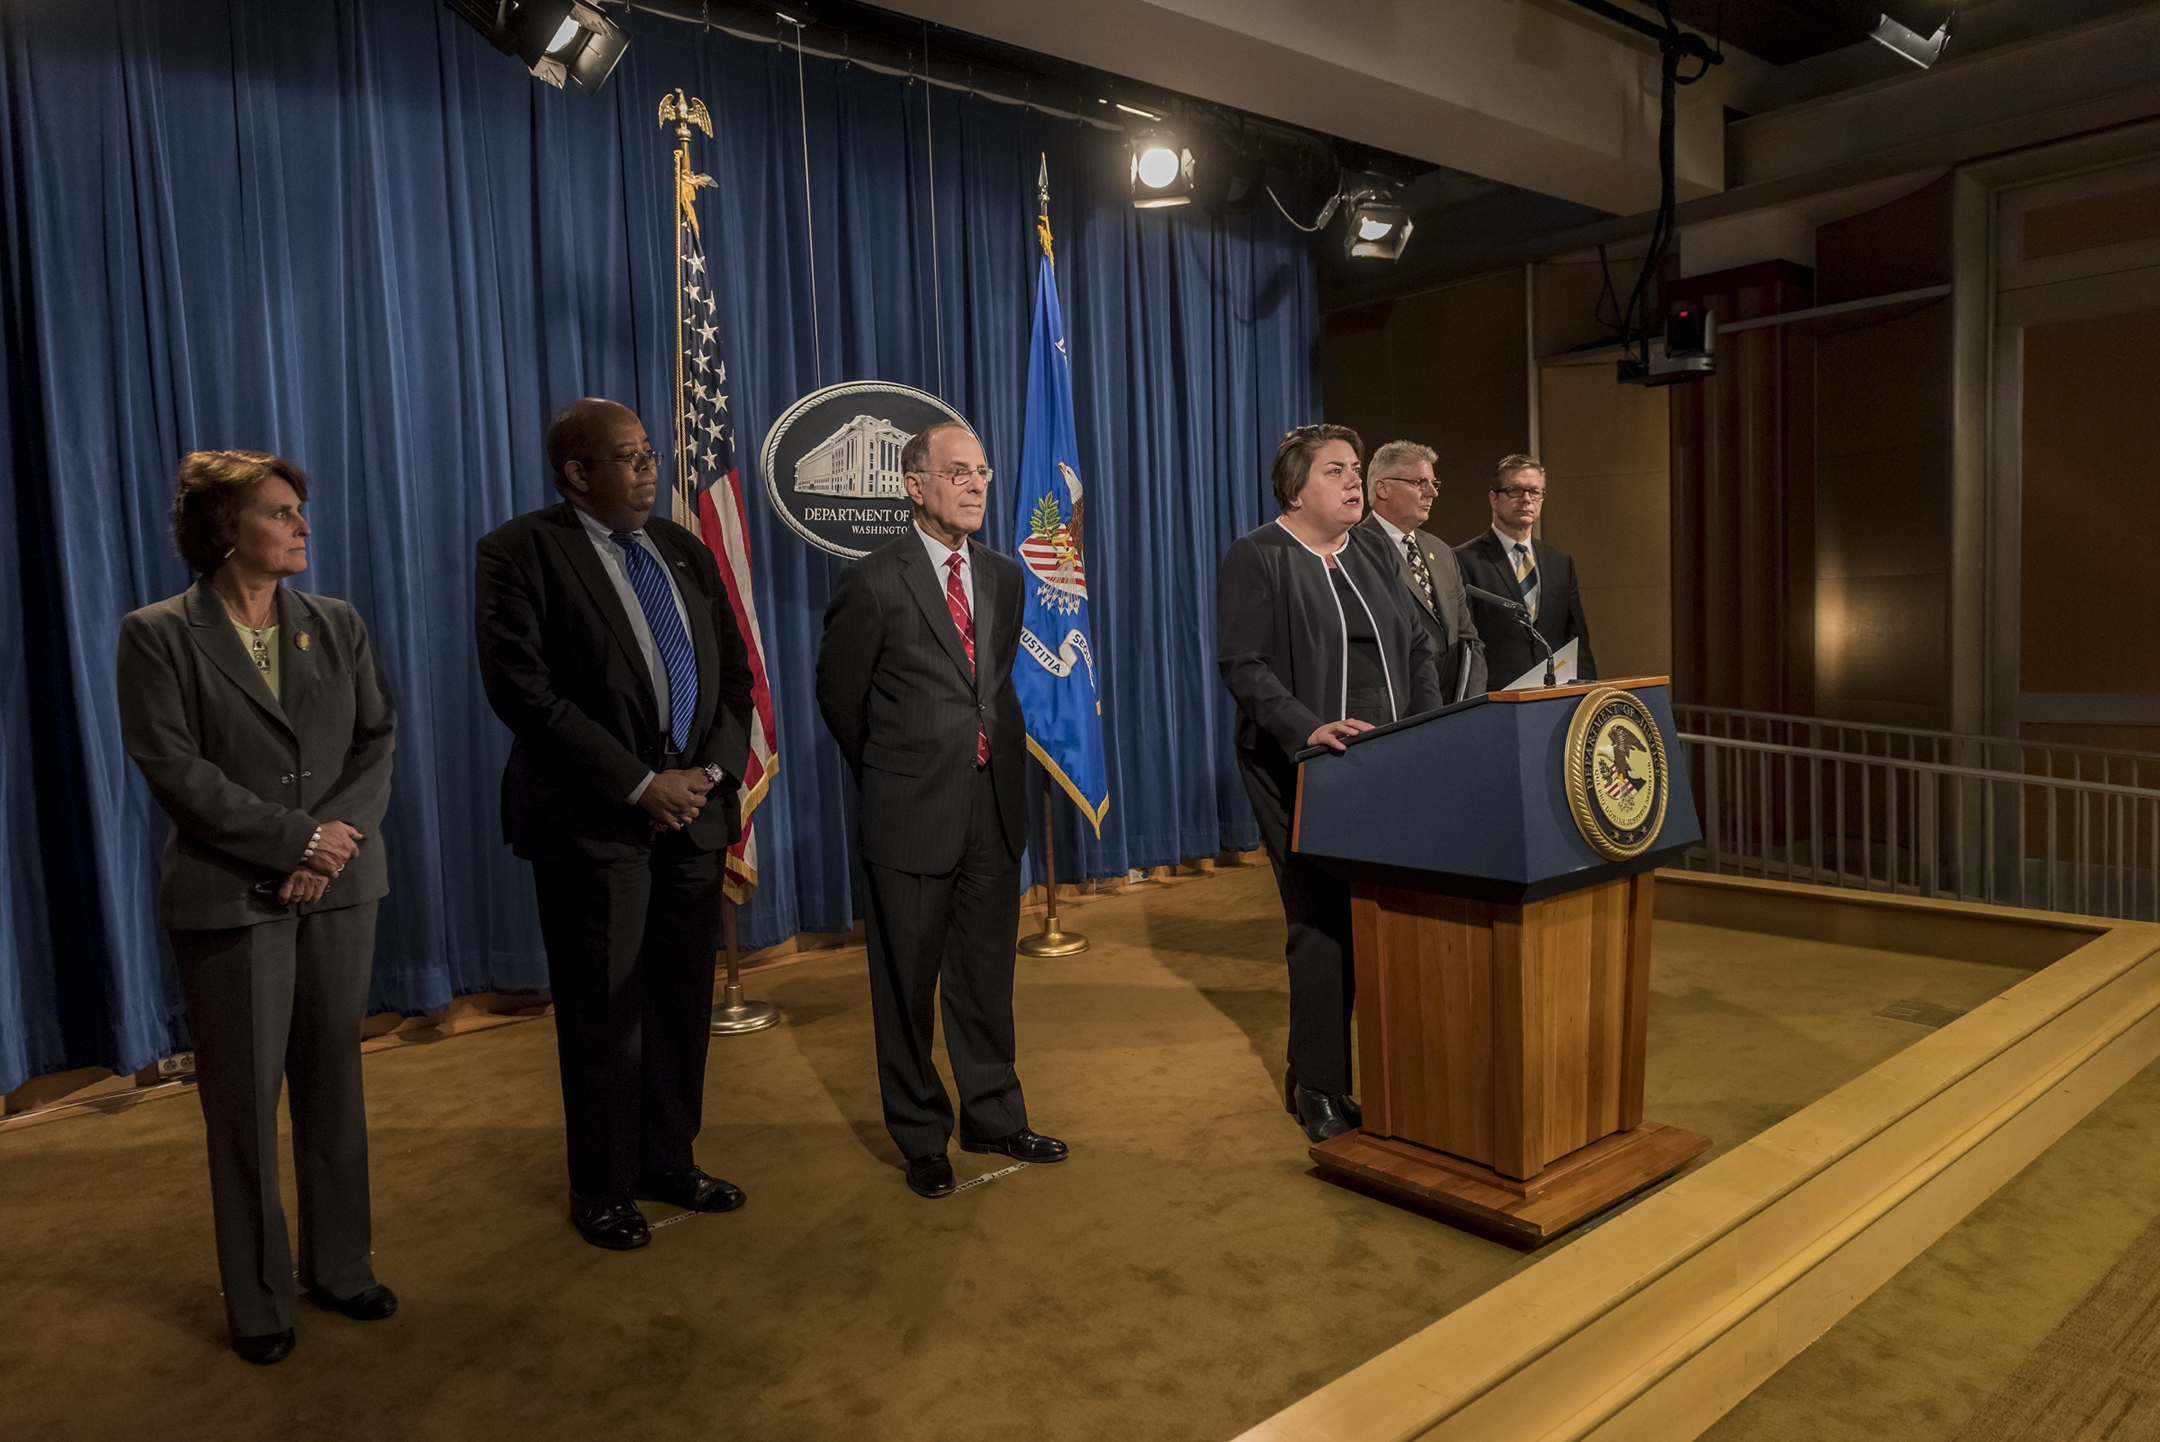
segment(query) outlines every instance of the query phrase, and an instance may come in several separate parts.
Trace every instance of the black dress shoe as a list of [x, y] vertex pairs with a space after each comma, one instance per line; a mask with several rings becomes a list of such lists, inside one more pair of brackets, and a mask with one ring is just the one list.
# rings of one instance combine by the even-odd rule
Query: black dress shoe
[[[1352, 1128], [1362, 1128], [1362, 1109], [1359, 1103], [1347, 1095], [1334, 1095], [1335, 1101]], [[1284, 1087], [1286, 1113], [1298, 1115], [1296, 1094], [1300, 1089], [1296, 1081], [1294, 1070], [1286, 1068]]]
[[232, 1338], [232, 1349], [245, 1360], [253, 1364], [266, 1366], [280, 1362], [290, 1355], [295, 1345], [295, 1331], [289, 1328], [278, 1333]]
[[1060, 1140], [1038, 1134], [1024, 1128], [1000, 1138], [971, 1140], [963, 1137], [960, 1143], [962, 1150], [972, 1153], [1002, 1154], [1021, 1162], [1042, 1164], [1063, 1161], [1070, 1155], [1067, 1145]]
[[694, 1212], [718, 1213], [731, 1211], [741, 1207], [746, 1201], [745, 1193], [730, 1182], [710, 1176], [697, 1167], [647, 1177], [633, 1191], [634, 1198], [661, 1202]]
[[957, 1188], [954, 1174], [947, 1155], [942, 1152], [928, 1156], [908, 1159], [906, 1167], [907, 1186], [919, 1195], [933, 1200], [953, 1195]]
[[1344, 1098], [1297, 1085], [1294, 1097], [1298, 1119], [1310, 1141], [1317, 1144], [1352, 1130], [1353, 1125], [1343, 1110]]
[[398, 1308], [398, 1299], [393, 1291], [386, 1286], [377, 1284], [345, 1298], [339, 1298], [319, 1288], [308, 1287], [307, 1294], [317, 1305], [357, 1321], [371, 1321], [385, 1319], [395, 1314]]
[[626, 1251], [645, 1247], [652, 1239], [644, 1216], [629, 1199], [606, 1202], [590, 1203], [573, 1200], [569, 1216], [574, 1225], [589, 1244], [609, 1250]]

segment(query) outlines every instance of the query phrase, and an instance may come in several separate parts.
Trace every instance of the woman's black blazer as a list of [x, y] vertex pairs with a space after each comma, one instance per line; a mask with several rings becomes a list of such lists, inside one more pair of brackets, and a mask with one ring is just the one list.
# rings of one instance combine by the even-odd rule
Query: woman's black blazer
[[[1269, 522], [1234, 542], [1225, 557], [1218, 575], [1218, 667], [1240, 710], [1236, 739], [1240, 752], [1268, 760], [1296, 755], [1319, 725], [1344, 718], [1348, 679], [1347, 626], [1324, 560], [1278, 522]], [[1353, 527], [1336, 557], [1372, 618], [1397, 720], [1440, 707], [1445, 702], [1427, 632], [1398, 576], [1392, 552], [1378, 529]]]

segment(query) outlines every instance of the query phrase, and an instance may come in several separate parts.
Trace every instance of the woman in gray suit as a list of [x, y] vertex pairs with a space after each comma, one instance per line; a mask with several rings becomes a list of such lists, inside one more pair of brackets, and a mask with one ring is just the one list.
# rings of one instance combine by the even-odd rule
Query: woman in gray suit
[[288, 1082], [299, 1209], [299, 1282], [318, 1304], [360, 1321], [390, 1317], [397, 1301], [372, 1275], [364, 1102], [359, 1047], [371, 969], [377, 901], [388, 890], [379, 825], [390, 794], [394, 717], [361, 620], [351, 605], [281, 585], [307, 566], [306, 476], [287, 460], [254, 451], [193, 452], [181, 461], [170, 518], [175, 545], [199, 580], [188, 590], [123, 618], [117, 674], [124, 745], [173, 825], [158, 903], [185, 988], [207, 1134], [218, 1261], [235, 1351], [252, 1363], [276, 1363], [292, 1351], [296, 1288], [277, 1175], [277, 1107], [281, 1082]]

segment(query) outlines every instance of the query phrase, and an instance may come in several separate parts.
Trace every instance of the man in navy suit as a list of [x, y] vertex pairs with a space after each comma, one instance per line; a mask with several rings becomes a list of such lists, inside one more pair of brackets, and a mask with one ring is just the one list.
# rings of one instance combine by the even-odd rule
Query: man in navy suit
[[752, 680], [745, 646], [712, 553], [689, 530], [654, 516], [658, 463], [637, 414], [613, 402], [588, 398], [563, 409], [550, 425], [546, 446], [562, 503], [509, 521], [478, 542], [477, 629], [482, 676], [490, 704], [515, 737], [502, 783], [502, 825], [515, 854], [532, 862], [553, 996], [564, 1099], [573, 1224], [591, 1245], [629, 1251], [651, 1240], [637, 1198], [713, 1213], [741, 1206], [743, 1192], [697, 1167], [692, 1148], [700, 1124], [725, 850], [739, 837], [739, 783], [747, 762]]
[[[1575, 680], [1595, 680], [1597, 674], [1572, 558], [1553, 544], [1531, 536], [1547, 493], [1546, 469], [1533, 457], [1516, 453], [1500, 460], [1489, 490], [1490, 529], [1454, 550], [1467, 584], [1504, 597], [1520, 598], [1538, 632], [1556, 653], [1571, 640], [1578, 642]], [[1484, 640], [1490, 684], [1504, 688], [1541, 661], [1543, 654], [1525, 632], [1520, 615], [1471, 596], [1478, 635]]]

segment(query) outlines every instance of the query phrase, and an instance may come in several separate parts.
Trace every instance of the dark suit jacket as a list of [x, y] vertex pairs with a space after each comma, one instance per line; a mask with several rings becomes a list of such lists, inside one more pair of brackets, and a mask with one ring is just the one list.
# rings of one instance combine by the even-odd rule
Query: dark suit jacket
[[[157, 907], [160, 924], [179, 931], [223, 929], [374, 901], [387, 893], [387, 875], [380, 826], [390, 795], [395, 716], [363, 623], [348, 602], [278, 588], [280, 700], [248, 656], [219, 598], [204, 578], [188, 591], [124, 616], [118, 641], [118, 689], [123, 744], [173, 825]], [[288, 909], [255, 887], [296, 871], [315, 828], [332, 821], [345, 821], [365, 837], [357, 854], [319, 902]]]
[[[625, 797], [662, 761], [658, 697], [625, 608], [574, 507], [565, 503], [518, 517], [480, 539], [477, 549], [476, 626], [483, 683], [492, 707], [515, 737], [501, 784], [504, 836], [520, 857], [574, 853], [598, 858], [626, 855], [652, 842], [648, 815]], [[644, 528], [670, 566], [688, 617], [700, 684], [685, 754], [688, 766], [717, 763], [733, 784], [744, 774], [748, 755], [752, 681], [747, 653], [715, 560], [705, 545], [686, 529], [654, 516]], [[725, 783], [683, 834], [702, 851], [724, 849], [740, 835], [739, 786]]]
[[[1449, 702], [1484, 693], [1487, 689], [1486, 647], [1473, 620], [1454, 552], [1422, 528], [1411, 532], [1422, 553], [1438, 599], [1437, 609], [1428, 603], [1405, 553], [1388, 536], [1375, 516], [1369, 515], [1359, 525], [1376, 533], [1394, 556], [1403, 585], [1432, 639], [1432, 649], [1442, 690]], [[1471, 655], [1467, 686], [1461, 696], [1456, 693], [1465, 650]]]
[[[1539, 580], [1539, 607], [1536, 628], [1556, 652], [1571, 639], [1578, 640], [1578, 680], [1595, 680], [1597, 673], [1572, 558], [1549, 542], [1539, 538], [1531, 545]], [[1543, 659], [1515, 616], [1472, 597], [1472, 610], [1486, 645], [1490, 686], [1503, 688]], [[1511, 598], [1518, 596], [1512, 561], [1489, 525], [1474, 539], [1454, 549], [1466, 583]]]
[[978, 728], [989, 738], [992, 777], [1008, 850], [1016, 860], [1024, 849], [1027, 825], [1025, 724], [1011, 676], [1024, 607], [1023, 574], [1019, 564], [970, 540], [977, 663], [971, 675], [963, 643], [922, 540], [911, 525], [904, 534], [842, 571], [829, 600], [817, 671], [817, 694], [824, 721], [855, 775], [861, 795], [860, 849], [864, 862], [915, 874], [940, 874], [958, 866], [967, 842]]
[[[1323, 722], [1342, 719], [1347, 644], [1327, 565], [1279, 524], [1269, 522], [1231, 544], [1218, 574], [1218, 667], [1239, 709], [1235, 743], [1241, 753], [1259, 757], [1264, 764], [1284, 766]], [[1383, 532], [1353, 527], [1337, 558], [1372, 614], [1398, 720], [1444, 705], [1429, 634], [1400, 582]]]

